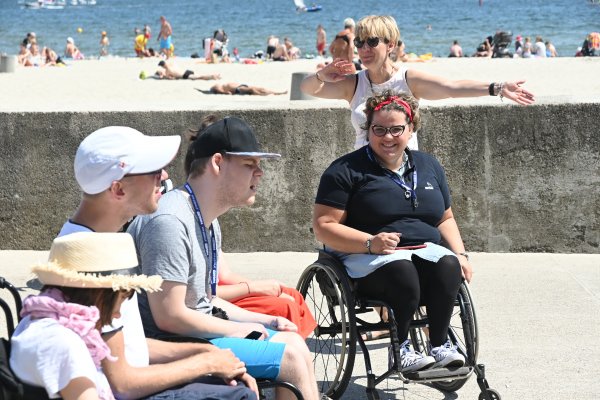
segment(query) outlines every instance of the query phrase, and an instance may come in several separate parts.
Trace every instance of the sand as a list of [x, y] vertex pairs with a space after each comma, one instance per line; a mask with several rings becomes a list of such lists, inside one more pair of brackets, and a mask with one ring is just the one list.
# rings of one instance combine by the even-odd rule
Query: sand
[[[191, 81], [187, 80], [165, 81], [150, 79], [142, 80], [137, 78], [142, 70], [151, 76], [156, 69], [157, 59], [108, 58], [106, 59], [77, 61], [66, 67], [27, 68], [19, 66], [14, 73], [0, 73], [0, 112], [101, 111], [146, 111], [244, 109], [265, 108], [345, 107], [345, 101], [320, 100], [312, 101], [290, 101], [290, 94], [264, 97], [233, 96], [205, 94], [198, 90], [208, 90], [215, 81]], [[452, 59], [440, 58], [424, 63], [408, 63], [409, 67], [446, 77], [457, 79], [473, 79], [487, 81], [527, 79], [526, 87], [535, 94], [538, 104], [572, 102], [600, 102], [600, 58], [565, 58], [551, 59]], [[261, 86], [276, 90], [291, 90], [292, 73], [313, 72], [320, 60], [298, 60], [290, 62], [267, 62], [255, 65], [237, 64], [205, 64], [189, 58], [177, 58], [174, 62], [178, 68], [191, 69], [200, 74], [220, 73], [224, 82], [235, 82]], [[500, 104], [500, 99], [486, 96], [474, 99], [451, 99], [433, 102], [423, 101], [423, 106], [438, 106], [458, 104]]]

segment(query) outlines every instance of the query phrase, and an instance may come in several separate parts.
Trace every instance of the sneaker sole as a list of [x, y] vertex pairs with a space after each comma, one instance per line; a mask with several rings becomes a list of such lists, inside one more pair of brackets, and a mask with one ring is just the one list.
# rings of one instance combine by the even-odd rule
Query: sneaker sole
[[454, 360], [450, 360], [446, 363], [442, 362], [436, 363], [434, 364], [433, 368], [457, 368], [461, 367], [465, 364], [464, 360], [460, 359], [456, 359]]
[[403, 373], [407, 373], [425, 370], [430, 368], [431, 367], [436, 363], [432, 361], [428, 362], [421, 365], [418, 363], [405, 368], [402, 368], [401, 371]]

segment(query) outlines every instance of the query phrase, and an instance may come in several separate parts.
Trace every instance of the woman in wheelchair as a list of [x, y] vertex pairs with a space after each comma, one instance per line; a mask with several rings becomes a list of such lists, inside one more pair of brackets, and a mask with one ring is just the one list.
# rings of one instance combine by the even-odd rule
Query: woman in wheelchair
[[[400, 361], [403, 372], [411, 372], [433, 367], [461, 367], [465, 360], [447, 336], [453, 306], [463, 278], [470, 282], [472, 271], [451, 207], [449, 190], [443, 168], [433, 156], [419, 151], [407, 149], [407, 144], [413, 134], [420, 126], [420, 115], [416, 98], [386, 90], [382, 95], [368, 98], [365, 111], [367, 119], [364, 129], [368, 132], [368, 144], [335, 160], [321, 177], [314, 208], [313, 227], [318, 240], [325, 244], [325, 250], [333, 253], [342, 260], [350, 277], [355, 281], [357, 293], [388, 303], [393, 311], [401, 344]], [[426, 355], [412, 349], [408, 337], [410, 320], [420, 305], [426, 306], [429, 320], [429, 334], [432, 347]], [[443, 239], [450, 249], [440, 245]]]
[[134, 244], [130, 235], [122, 233], [85, 233], [68, 235], [54, 240], [50, 252], [49, 263], [33, 267], [32, 271], [44, 285], [39, 295], [30, 296], [23, 301], [22, 318], [11, 339], [12, 345], [10, 365], [16, 376], [26, 384], [44, 388], [51, 399], [61, 397], [66, 400], [114, 399], [110, 386], [100, 367], [102, 359], [115, 360], [100, 334], [101, 327], [111, 323], [114, 318], [119, 318], [121, 303], [136, 290], [159, 291], [162, 281], [160, 277], [133, 276], [138, 263]]

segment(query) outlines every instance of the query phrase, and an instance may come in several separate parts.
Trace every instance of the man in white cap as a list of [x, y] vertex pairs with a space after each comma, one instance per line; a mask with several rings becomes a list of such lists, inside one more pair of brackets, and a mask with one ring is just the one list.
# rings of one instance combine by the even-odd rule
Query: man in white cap
[[[261, 159], [280, 158], [279, 154], [262, 152], [250, 125], [238, 118], [228, 117], [205, 128], [189, 147], [185, 161], [188, 177], [185, 185], [167, 193], [154, 214], [137, 217], [128, 229], [135, 241], [142, 272], [160, 275], [164, 280], [160, 294], [156, 296], [149, 293], [140, 295], [140, 310], [147, 335], [158, 338], [173, 334], [210, 339], [218, 347], [231, 349], [246, 365], [250, 374], [255, 377], [287, 381], [295, 385], [307, 400], [315, 400], [319, 398], [313, 367], [312, 356], [294, 324], [285, 318], [252, 312], [238, 307], [216, 296], [219, 256], [221, 249], [221, 233], [217, 218], [232, 208], [252, 205], [263, 173], [260, 164]], [[283, 389], [277, 398], [288, 398], [289, 394]]]
[[[124, 302], [121, 308], [121, 318], [113, 320], [112, 324], [103, 328], [103, 338], [118, 361], [102, 363], [103, 370], [117, 398], [151, 398], [167, 394], [173, 398], [198, 398], [253, 399], [256, 394], [256, 383], [246, 372], [245, 365], [231, 351], [218, 349], [211, 345], [202, 343], [171, 343], [145, 338], [137, 303], [137, 295]], [[77, 150], [74, 163], [75, 177], [83, 192], [82, 200], [75, 213], [63, 226], [59, 236], [81, 231], [116, 232], [128, 221], [135, 216], [156, 211], [161, 194], [161, 181], [169, 178], [164, 168], [176, 157], [181, 140], [180, 136], [147, 136], [132, 128], [116, 126], [109, 126], [95, 131], [84, 139]], [[230, 386], [198, 383], [198, 378], [209, 374], [224, 379]], [[244, 381], [252, 390], [242, 386], [235, 387], [236, 379]]]

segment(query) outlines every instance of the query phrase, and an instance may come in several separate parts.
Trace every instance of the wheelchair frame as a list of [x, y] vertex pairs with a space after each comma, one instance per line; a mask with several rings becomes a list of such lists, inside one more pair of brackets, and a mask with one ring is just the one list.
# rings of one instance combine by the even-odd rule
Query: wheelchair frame
[[[449, 336], [465, 359], [465, 366], [458, 368], [437, 368], [407, 373], [403, 373], [399, 365], [400, 347], [395, 320], [392, 309], [384, 302], [357, 296], [343, 264], [335, 257], [321, 250], [318, 259], [304, 270], [296, 287], [304, 297], [318, 323], [313, 333], [306, 341], [314, 354], [314, 364], [323, 368], [324, 372], [321, 378], [317, 377], [322, 392], [334, 399], [341, 398], [351, 379], [356, 353], [356, 342], [361, 347], [364, 358], [367, 381], [366, 393], [369, 400], [376, 400], [380, 398], [376, 386], [395, 373], [405, 383], [429, 383], [442, 391], [453, 392], [461, 388], [474, 371], [477, 376], [477, 382], [481, 390], [479, 400], [496, 400], [501, 398], [496, 390], [490, 388], [485, 377], [485, 366], [477, 363], [479, 340], [477, 323], [471, 295], [466, 284], [461, 284], [450, 323]], [[374, 373], [367, 345], [362, 338], [362, 333], [378, 330], [390, 330], [391, 352], [389, 358], [390, 368], [379, 376]], [[417, 311], [410, 327], [409, 336], [416, 351], [427, 352], [429, 343], [426, 331], [429, 321], [421, 306]], [[359, 316], [372, 310], [374, 307], [385, 307], [388, 312], [388, 321], [369, 322]]]

